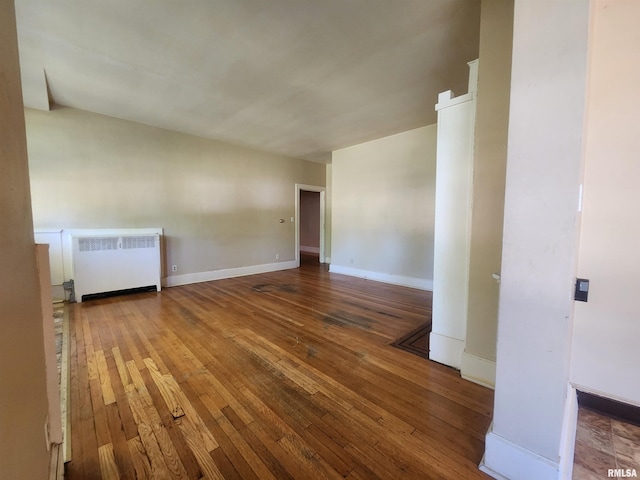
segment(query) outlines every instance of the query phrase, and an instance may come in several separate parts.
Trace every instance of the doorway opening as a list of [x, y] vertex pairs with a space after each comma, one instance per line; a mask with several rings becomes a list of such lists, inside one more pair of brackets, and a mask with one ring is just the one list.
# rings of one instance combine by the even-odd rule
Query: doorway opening
[[315, 186], [296, 184], [295, 213], [296, 213], [295, 230], [296, 234], [295, 243], [295, 251], [296, 267], [300, 266], [301, 258], [304, 258], [305, 262], [324, 263], [325, 259], [324, 254], [324, 223], [325, 201], [325, 188]]

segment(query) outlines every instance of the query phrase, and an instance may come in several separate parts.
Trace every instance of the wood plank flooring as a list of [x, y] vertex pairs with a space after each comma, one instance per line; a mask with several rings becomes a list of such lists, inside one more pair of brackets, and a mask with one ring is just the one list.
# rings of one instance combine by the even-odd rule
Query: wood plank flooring
[[489, 478], [477, 469], [484, 450], [484, 436], [492, 417], [493, 391], [461, 379], [458, 372], [393, 347], [389, 344], [430, 318], [430, 293], [328, 273], [319, 264], [306, 264], [298, 269], [166, 289], [159, 293], [146, 293], [95, 300], [70, 306], [72, 461], [66, 464], [67, 479], [125, 479], [130, 478], [223, 479], [464, 479]]

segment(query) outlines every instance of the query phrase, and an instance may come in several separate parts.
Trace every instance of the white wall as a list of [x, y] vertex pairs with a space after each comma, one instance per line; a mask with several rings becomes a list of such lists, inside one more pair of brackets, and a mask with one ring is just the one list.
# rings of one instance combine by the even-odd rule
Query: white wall
[[[295, 184], [325, 185], [325, 165], [295, 159], [68, 108], [60, 108], [49, 112], [27, 110], [26, 115], [34, 220], [37, 229], [135, 228], [156, 227], [165, 228], [165, 271], [169, 285], [199, 279], [215, 278], [215, 273], [241, 268], [248, 272], [255, 266], [295, 265], [295, 225], [288, 220], [295, 215]], [[166, 266], [178, 265], [176, 274]]]
[[640, 288], [640, 211], [638, 207], [638, 193], [640, 186], [640, 162], [638, 158], [638, 140], [640, 136], [640, 97], [637, 92], [640, 81], [640, 65], [638, 61], [640, 2], [625, 0], [596, 0], [594, 7], [593, 32], [591, 37], [585, 174], [578, 276], [590, 279], [591, 289], [587, 303], [576, 302], [571, 380], [580, 389], [640, 406], [640, 385], [638, 369], [640, 362], [640, 308], [637, 301]]
[[45, 439], [45, 423], [48, 411], [45, 366], [43, 326], [30, 200], [28, 163], [23, 112], [14, 7], [13, 0], [0, 0], [0, 106], [0, 259], [2, 266], [0, 270], [0, 304], [2, 311], [0, 318], [0, 426], [0, 477], [10, 479], [47, 479], [49, 456]]
[[565, 449], [575, 431], [575, 424], [564, 419], [573, 417], [575, 402], [567, 401], [573, 316], [573, 287], [576, 269], [579, 217], [577, 210], [583, 160], [582, 144], [589, 12], [589, 0], [572, 1], [560, 0], [537, 1], [515, 0], [514, 31], [502, 263], [497, 352], [497, 370], [493, 427], [487, 436], [484, 468], [507, 478], [522, 480], [557, 479], [565, 461], [572, 462], [572, 456]]
[[332, 210], [331, 271], [432, 290], [433, 274], [433, 231], [434, 225], [436, 125], [431, 125], [332, 152]]

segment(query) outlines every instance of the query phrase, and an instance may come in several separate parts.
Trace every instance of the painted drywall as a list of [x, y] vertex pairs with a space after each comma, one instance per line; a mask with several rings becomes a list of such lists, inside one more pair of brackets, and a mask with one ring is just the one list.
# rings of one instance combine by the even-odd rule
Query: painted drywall
[[30, 200], [29, 179], [14, 7], [14, 1], [2, 0], [0, 5], [0, 108], [0, 259], [2, 266], [0, 270], [0, 303], [2, 307], [0, 345], [0, 470], [3, 479], [42, 479], [48, 477], [48, 454], [45, 439], [45, 423], [48, 413], [42, 316]]
[[514, 28], [502, 264], [502, 275], [499, 308], [495, 401], [493, 427], [486, 440], [485, 467], [506, 477], [522, 480], [557, 479], [563, 449], [563, 427], [566, 412], [574, 302], [572, 296], [576, 265], [579, 217], [577, 203], [582, 171], [582, 143], [589, 13], [589, 0], [574, 1], [554, 0], [538, 2], [515, 0]]
[[[500, 272], [501, 266], [504, 199], [507, 153], [507, 143], [513, 24], [513, 0], [483, 0], [481, 7], [480, 53], [477, 94], [474, 161], [473, 168], [473, 208], [471, 226], [467, 328], [467, 339], [462, 374], [471, 378], [493, 376], [493, 378], [480, 378], [486, 385], [495, 382], [495, 365], [476, 360], [480, 359], [495, 363], [499, 291], [499, 285], [493, 275]], [[491, 370], [485, 373], [474, 364], [486, 365]]]
[[640, 388], [638, 369], [640, 354], [637, 345], [640, 334], [640, 310], [637, 299], [640, 286], [640, 256], [637, 251], [640, 240], [640, 213], [638, 209], [638, 186], [640, 182], [640, 166], [637, 141], [640, 136], [640, 98], [637, 87], [640, 83], [640, 66], [637, 61], [640, 32], [637, 27], [640, 11], [640, 2], [617, 0], [597, 0], [593, 10], [593, 32], [591, 37], [582, 222], [580, 241], [578, 277], [591, 279], [588, 303], [576, 302], [571, 378], [578, 388], [640, 406]]
[[300, 192], [300, 250], [318, 254], [320, 245], [320, 192], [303, 191]]
[[436, 125], [430, 125], [333, 152], [331, 197], [332, 207], [331, 267], [333, 271], [371, 277], [396, 283], [410, 283], [414, 286], [431, 289], [433, 278], [433, 244], [435, 181]]
[[[26, 116], [34, 221], [37, 229], [116, 228], [164, 227], [164, 275], [171, 277], [293, 261], [295, 257], [295, 225], [288, 220], [295, 215], [295, 183], [325, 185], [325, 165], [299, 160], [69, 108], [59, 108], [48, 112], [26, 109]], [[178, 272], [171, 272], [171, 265], [177, 265]]]

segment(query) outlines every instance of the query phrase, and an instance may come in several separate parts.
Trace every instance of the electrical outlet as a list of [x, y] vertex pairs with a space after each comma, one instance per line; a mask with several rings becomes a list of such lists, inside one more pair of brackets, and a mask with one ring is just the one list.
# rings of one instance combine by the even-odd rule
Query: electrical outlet
[[178, 270], [178, 269], [177, 265], [173, 265], [172, 267], [172, 271], [175, 272], [179, 271]]
[[279, 260], [280, 259], [280, 255], [277, 253], [275, 256], [276, 260]]

